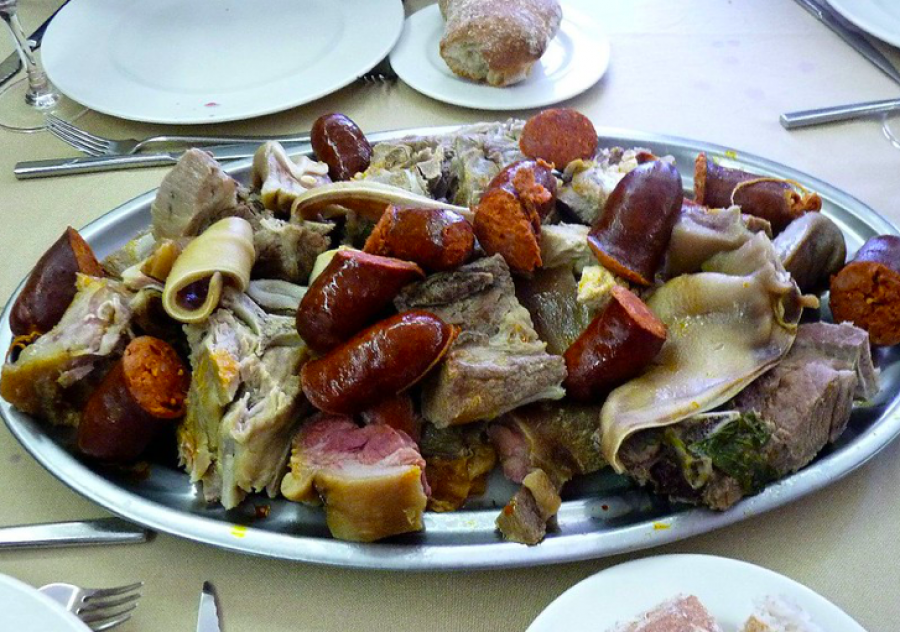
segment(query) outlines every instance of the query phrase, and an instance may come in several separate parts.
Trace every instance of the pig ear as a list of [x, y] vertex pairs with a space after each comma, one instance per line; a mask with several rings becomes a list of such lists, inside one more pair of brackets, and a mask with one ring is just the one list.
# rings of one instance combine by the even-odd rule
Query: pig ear
[[604, 456], [619, 472], [624, 471], [617, 453], [627, 437], [640, 430], [670, 425], [725, 403], [765, 371], [779, 362], [789, 349], [795, 337], [801, 311], [801, 295], [796, 285], [782, 267], [768, 238], [758, 235], [735, 251], [715, 256], [704, 266], [706, 272], [678, 277], [663, 285], [647, 303], [650, 308], [668, 328], [669, 336], [665, 346], [646, 372], [613, 391], [603, 406], [599, 438]]

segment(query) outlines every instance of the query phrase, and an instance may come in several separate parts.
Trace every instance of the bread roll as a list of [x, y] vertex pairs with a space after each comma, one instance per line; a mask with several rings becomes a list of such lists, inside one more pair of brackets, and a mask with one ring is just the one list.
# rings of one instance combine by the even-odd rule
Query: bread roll
[[446, 21], [444, 35], [440, 43], [441, 56], [455, 74], [477, 81], [485, 81], [496, 86], [508, 85], [524, 80], [532, 66], [544, 53], [548, 44], [557, 33], [562, 15], [562, 10], [557, 0], [440, 0], [440, 9]]

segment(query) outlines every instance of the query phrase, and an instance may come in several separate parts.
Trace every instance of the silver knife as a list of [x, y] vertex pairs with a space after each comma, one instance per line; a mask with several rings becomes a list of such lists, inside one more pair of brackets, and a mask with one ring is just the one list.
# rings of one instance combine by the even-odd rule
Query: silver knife
[[[28, 179], [139, 168], [169, 166], [176, 164], [184, 151], [145, 154], [92, 157], [81, 157], [35, 161], [17, 162], [13, 170], [16, 179]], [[234, 160], [253, 156], [260, 145], [241, 143], [243, 144], [226, 145], [201, 148], [220, 161]], [[284, 144], [285, 149], [290, 153], [312, 149], [308, 143]]]
[[202, 588], [199, 606], [197, 626], [197, 632], [221, 632], [215, 588], [209, 581], [205, 581]]
[[890, 99], [878, 101], [864, 102], [799, 111], [783, 113], [780, 117], [780, 123], [786, 129], [790, 130], [813, 126], [821, 124], [856, 119], [867, 116], [900, 112], [900, 99]]
[[829, 7], [825, 6], [817, 0], [795, 0], [818, 20], [827, 26], [894, 81], [900, 84], [900, 71], [874, 46], [853, 26]]
[[122, 519], [113, 517], [100, 519], [74, 522], [65, 522], [5, 527], [0, 528], [0, 549], [46, 548], [91, 545], [140, 543], [146, 541], [152, 532]]
[[[20, 70], [22, 62], [18, 52], [14, 51], [4, 60], [0, 64], [0, 86], [11, 78]], [[40, 48], [43, 36], [46, 29], [50, 22], [66, 3], [65, 2], [33, 32], [28, 39], [33, 43], [34, 50]]]

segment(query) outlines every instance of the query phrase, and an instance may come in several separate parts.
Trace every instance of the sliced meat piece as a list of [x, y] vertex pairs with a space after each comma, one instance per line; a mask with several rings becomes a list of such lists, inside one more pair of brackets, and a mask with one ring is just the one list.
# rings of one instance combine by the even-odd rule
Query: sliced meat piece
[[259, 222], [259, 227], [255, 229], [253, 238], [256, 258], [252, 273], [253, 278], [279, 279], [297, 284], [307, 284], [311, 272], [317, 256], [330, 248], [329, 234], [333, 228], [333, 224], [307, 221], [291, 223], [274, 218], [262, 218]]
[[[132, 309], [129, 295], [121, 283], [107, 279], [80, 275], [76, 277], [76, 294], [68, 308], [53, 328], [22, 349], [17, 358], [11, 359], [4, 364], [0, 378], [0, 395], [19, 410], [55, 424], [78, 426], [82, 406], [114, 360], [121, 354], [131, 336]], [[19, 350], [14, 346], [11, 352]]]
[[431, 492], [428, 503], [428, 510], [440, 512], [454, 511], [460, 508], [468, 498], [484, 493], [487, 483], [487, 477], [496, 464], [496, 453], [488, 439], [483, 425], [477, 424], [439, 429], [428, 423], [423, 433], [421, 444], [422, 453], [426, 460], [426, 473]]
[[382, 424], [359, 427], [348, 417], [322, 414], [317, 416], [304, 425], [294, 438], [289, 471], [281, 483], [282, 494], [290, 500], [324, 505], [328, 527], [334, 537], [344, 540], [367, 542], [422, 529], [422, 517], [426, 504], [428, 490], [424, 478], [425, 464], [415, 444], [406, 434]]
[[530, 545], [538, 544], [545, 536], [549, 522], [557, 513], [561, 504], [558, 488], [544, 471], [536, 468], [524, 478], [522, 487], [502, 510], [496, 521], [497, 528], [507, 540]]
[[328, 165], [322, 162], [317, 162], [304, 155], [291, 159], [280, 142], [270, 141], [260, 146], [254, 156], [251, 182], [254, 189], [259, 191], [260, 200], [267, 209], [285, 214], [289, 213], [294, 200], [309, 189], [330, 182], [328, 175]]
[[223, 171], [217, 161], [207, 152], [194, 148], [185, 152], [174, 167], [164, 178], [151, 207], [153, 234], [156, 239], [168, 238], [173, 239], [183, 236], [199, 234], [201, 224], [210, 225], [209, 216], [219, 218], [233, 214], [239, 214], [241, 205], [238, 198], [238, 183]]
[[535, 469], [542, 469], [559, 487], [575, 476], [592, 473], [607, 466], [592, 436], [599, 424], [601, 406], [597, 405], [582, 405], [566, 401], [551, 403], [537, 403], [512, 411], [490, 426], [488, 432], [500, 458], [505, 477], [520, 484], [527, 474]]
[[580, 274], [585, 267], [598, 264], [596, 258], [588, 245], [587, 238], [590, 227], [579, 224], [561, 224], [549, 224], [541, 226], [540, 244], [542, 264], [543, 268], [567, 267]]
[[[873, 399], [880, 389], [878, 373], [873, 363], [871, 354], [869, 336], [866, 331], [849, 323], [834, 324], [821, 322], [801, 324], [789, 356], [793, 362], [801, 362], [808, 357], [809, 361], [825, 361], [835, 369], [853, 371], [857, 377], [857, 387], [854, 393], [855, 399], [866, 401]], [[818, 217], [818, 215], [808, 215], [805, 217]]]
[[547, 343], [547, 349], [551, 354], [562, 355], [574, 343], [591, 322], [592, 318], [591, 310], [578, 300], [578, 286], [570, 266], [539, 270], [530, 278], [521, 278], [516, 280], [516, 288], [517, 296], [529, 313], [539, 338]]
[[521, 342], [503, 346], [472, 344], [461, 345], [451, 350], [440, 367], [427, 378], [423, 386], [422, 408], [423, 416], [439, 428], [495, 418], [527, 403], [545, 399], [560, 399], [565, 395], [561, 384], [566, 375], [565, 362], [561, 357], [547, 354], [542, 343]]

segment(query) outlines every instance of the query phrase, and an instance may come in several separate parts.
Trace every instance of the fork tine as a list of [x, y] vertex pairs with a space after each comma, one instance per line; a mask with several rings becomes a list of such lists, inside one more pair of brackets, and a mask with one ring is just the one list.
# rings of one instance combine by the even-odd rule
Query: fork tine
[[47, 128], [49, 132], [57, 138], [69, 145], [92, 156], [99, 156], [103, 154], [102, 150], [85, 144], [79, 139], [73, 137], [66, 132], [48, 124]]
[[102, 152], [108, 150], [109, 143], [95, 140], [81, 133], [77, 130], [70, 129], [70, 127], [49, 122], [47, 126], [50, 131], [66, 137], [71, 144], [82, 147], [89, 148]]
[[137, 606], [137, 604], [132, 604], [131, 606], [114, 612], [94, 612], [83, 614], [79, 612], [75, 614], [85, 623], [89, 624], [94, 623], [101, 624], [106, 622], [111, 619], [120, 617], [133, 611]]
[[95, 632], [103, 632], [119, 625], [132, 618], [130, 613], [120, 617], [101, 624], [95, 624], [88, 626]]
[[80, 612], [90, 612], [103, 609], [113, 608], [133, 602], [141, 597], [141, 592], [135, 592], [124, 596], [120, 598], [115, 598], [104, 601], [100, 598], [88, 600], [86, 599], [81, 603], [85, 604], [77, 610]]
[[83, 601], [87, 602], [88, 601], [100, 597], [109, 597], [116, 596], [135, 591], [143, 587], [144, 582], [137, 582], [129, 585], [105, 589], [87, 589], [86, 594]]
[[71, 123], [51, 114], [47, 116], [48, 124], [70, 132], [73, 135], [81, 138], [86, 141], [105, 146], [109, 146], [111, 144], [109, 139], [95, 135], [83, 129], [78, 127]]

